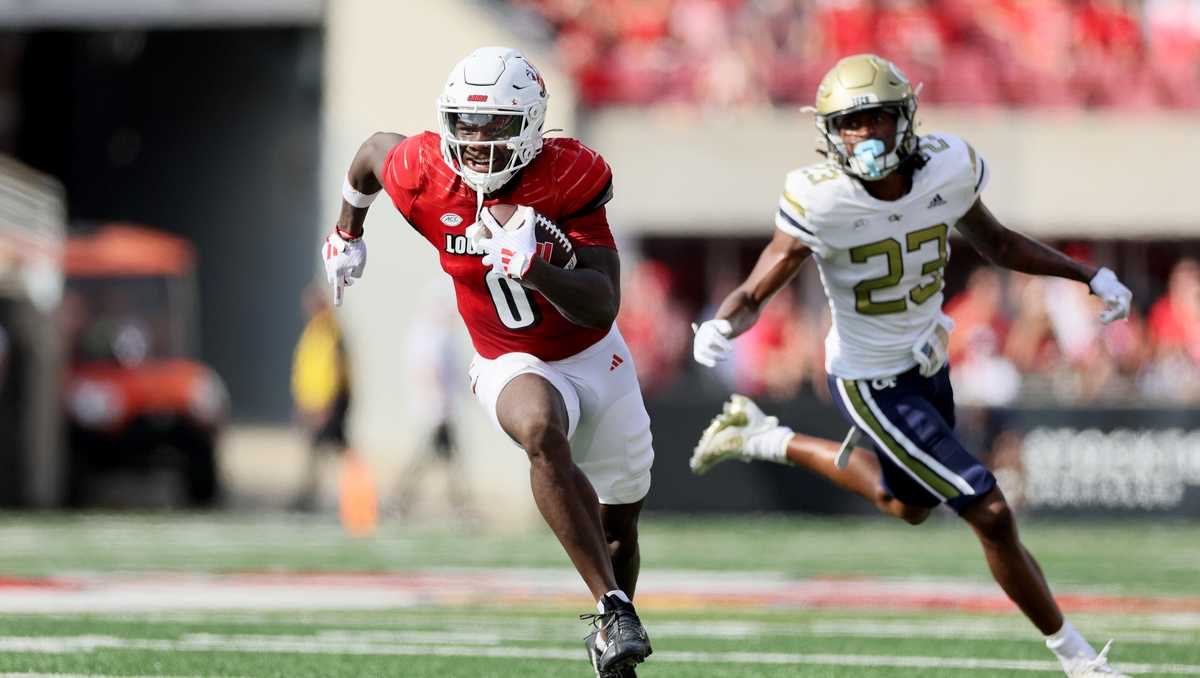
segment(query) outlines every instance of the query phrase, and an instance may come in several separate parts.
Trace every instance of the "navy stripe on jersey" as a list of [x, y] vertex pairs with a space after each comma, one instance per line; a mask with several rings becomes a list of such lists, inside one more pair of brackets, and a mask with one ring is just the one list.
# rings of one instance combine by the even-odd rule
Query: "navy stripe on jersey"
[[986, 175], [986, 162], [980, 157], [980, 174], [979, 179], [974, 188], [974, 192], [977, 193], [980, 189], [980, 187]]
[[778, 212], [789, 224], [809, 235], [815, 237], [815, 234], [810, 230], [801, 225], [801, 224], [784, 210], [781, 207]]

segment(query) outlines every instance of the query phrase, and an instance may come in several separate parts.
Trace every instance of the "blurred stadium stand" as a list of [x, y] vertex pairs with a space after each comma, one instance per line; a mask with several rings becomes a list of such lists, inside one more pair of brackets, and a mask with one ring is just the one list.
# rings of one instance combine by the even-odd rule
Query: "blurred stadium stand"
[[1196, 109], [1200, 104], [1200, 73], [1195, 69], [1200, 52], [1200, 9], [1187, 0], [1084, 0], [1040, 0], [1036, 2], [929, 0], [607, 0], [513, 0], [509, 3], [524, 21], [535, 24], [554, 43], [559, 58], [576, 79], [585, 105], [682, 103], [709, 107], [807, 103], [823, 73], [842, 55], [874, 50], [902, 65], [914, 82], [925, 82], [925, 101], [945, 105], [1075, 108], [1094, 107], [1141, 110], [1157, 108]]

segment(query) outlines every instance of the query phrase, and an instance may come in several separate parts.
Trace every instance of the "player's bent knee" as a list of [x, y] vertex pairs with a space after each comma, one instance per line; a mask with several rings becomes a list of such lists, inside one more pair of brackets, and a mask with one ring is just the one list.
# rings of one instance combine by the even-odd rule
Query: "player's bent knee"
[[547, 420], [533, 420], [521, 425], [516, 433], [517, 442], [526, 452], [532, 460], [536, 458], [551, 461], [563, 459], [570, 461], [569, 446], [566, 433], [561, 427]]
[[610, 546], [610, 550], [616, 555], [619, 550], [620, 552], [637, 550], [638, 532], [636, 524], [628, 524], [617, 526], [605, 526], [605, 537]]
[[638, 551], [638, 536], [636, 527], [629, 527], [631, 528], [615, 533], [606, 529], [606, 539], [608, 546], [610, 555], [613, 559], [620, 560], [628, 559], [634, 557]]
[[636, 539], [630, 540], [621, 539], [615, 540], [610, 539], [607, 541], [609, 552], [611, 558], [618, 561], [632, 559], [638, 552], [638, 544]]
[[974, 528], [982, 535], [993, 540], [1004, 540], [1016, 534], [1015, 517], [1007, 502], [1003, 497], [975, 505], [967, 518]]
[[919, 525], [925, 522], [932, 513], [932, 509], [928, 507], [911, 505], [902, 502], [882, 488], [878, 488], [875, 497], [875, 504], [878, 509], [886, 514], [896, 517], [913, 526]]
[[924, 507], [920, 507], [905, 505], [902, 509], [899, 517], [907, 523], [914, 526], [920, 525], [926, 521], [932, 513], [931, 509]]

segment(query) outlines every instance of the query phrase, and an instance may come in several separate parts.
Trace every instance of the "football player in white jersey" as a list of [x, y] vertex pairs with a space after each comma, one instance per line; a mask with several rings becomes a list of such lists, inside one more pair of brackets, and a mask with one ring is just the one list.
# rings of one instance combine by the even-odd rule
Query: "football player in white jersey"
[[[1013, 513], [990, 472], [964, 448], [954, 431], [954, 407], [946, 356], [952, 322], [941, 312], [944, 268], [950, 255], [949, 232], [953, 226], [991, 263], [1024, 273], [1064, 277], [1087, 285], [1106, 305], [1099, 318], [1106, 323], [1127, 316], [1132, 295], [1108, 268], [1093, 268], [1000, 224], [979, 197], [989, 178], [989, 165], [968, 143], [951, 134], [915, 134], [917, 93], [894, 63], [868, 53], [842, 59], [826, 74], [817, 91], [815, 121], [826, 143], [826, 161], [788, 174], [776, 217], [776, 232], [748, 277], [695, 332], [694, 357], [709, 368], [732, 352], [732, 339], [752, 327], [764, 303], [795, 276], [805, 259], [815, 258], [834, 320], [826, 341], [826, 368], [833, 397], [852, 428], [844, 445], [795, 433], [761, 412], [747, 397], [735, 395], [704, 433], [690, 463], [699, 474], [725, 459], [758, 459], [802, 466], [867, 499], [881, 510], [916, 525], [924, 521], [938, 504], [947, 503], [977, 534], [996, 581], [1039, 630], [1069, 676], [1120, 675], [1106, 662], [1107, 646], [1100, 654], [1065, 620], [1037, 563], [1020, 542]], [[874, 449], [851, 453], [859, 440]]]

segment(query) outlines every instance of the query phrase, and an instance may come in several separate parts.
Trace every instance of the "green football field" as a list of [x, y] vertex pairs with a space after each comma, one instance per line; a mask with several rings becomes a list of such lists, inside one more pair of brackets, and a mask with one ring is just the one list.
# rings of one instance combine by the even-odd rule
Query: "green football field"
[[[385, 523], [373, 538], [350, 538], [328, 517], [222, 514], [145, 515], [0, 516], [0, 676], [289, 676], [590, 676], [582, 645], [589, 599], [551, 536], [544, 528], [501, 535], [451, 527]], [[739, 676], [973, 676], [1062, 675], [1036, 632], [1008, 605], [990, 578], [972, 536], [951, 517], [917, 528], [881, 520], [756, 517], [651, 516], [642, 523], [643, 577], [637, 599], [656, 651], [638, 673], [644, 677]], [[1112, 656], [1119, 667], [1135, 675], [1200, 675], [1200, 531], [1188, 523], [1187, 522], [1025, 523], [1023, 534], [1059, 593], [1073, 622], [1096, 644], [1116, 638]]]

